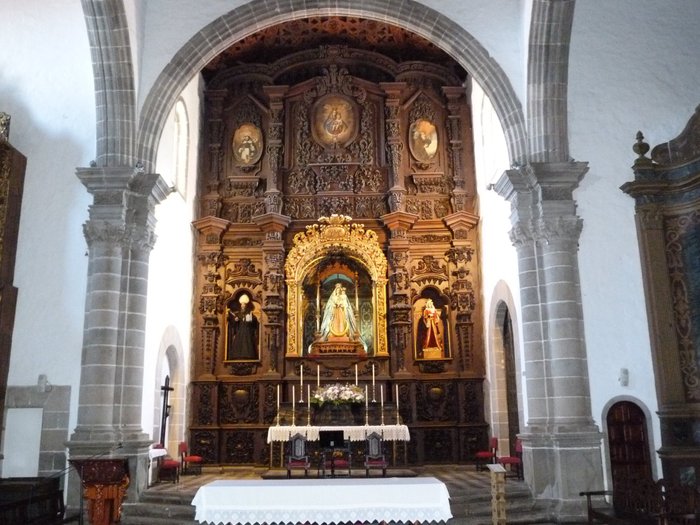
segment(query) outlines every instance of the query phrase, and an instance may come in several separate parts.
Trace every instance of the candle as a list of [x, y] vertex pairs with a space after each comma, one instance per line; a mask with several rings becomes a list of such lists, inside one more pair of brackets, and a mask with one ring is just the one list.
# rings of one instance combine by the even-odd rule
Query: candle
[[368, 408], [368, 387], [369, 386], [365, 385], [365, 409], [367, 412]]
[[358, 367], [356, 363], [355, 365], [355, 384], [357, 387], [358, 383]]
[[276, 401], [277, 411], [279, 411], [280, 405], [280, 386], [278, 383], [276, 391], [277, 399]]
[[320, 386], [320, 365], [317, 365], [317, 388], [321, 387]]
[[399, 387], [397, 383], [395, 386], [395, 394], [396, 408], [398, 414], [399, 408]]
[[384, 392], [383, 385], [384, 384], [380, 385], [380, 404], [383, 409], [384, 403]]
[[303, 364], [301, 364], [300, 367], [300, 393], [303, 397]]
[[292, 402], [294, 408], [295, 402], [295, 387], [293, 384], [292, 389]]
[[374, 390], [375, 384], [375, 367], [373, 362], [372, 367], [372, 384]]

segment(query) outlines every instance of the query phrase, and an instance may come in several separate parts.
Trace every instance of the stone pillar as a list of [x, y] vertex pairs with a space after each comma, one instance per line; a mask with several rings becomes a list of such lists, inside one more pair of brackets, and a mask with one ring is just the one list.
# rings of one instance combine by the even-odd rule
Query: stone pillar
[[[147, 485], [147, 452], [151, 439], [141, 428], [141, 417], [148, 267], [149, 255], [155, 241], [155, 206], [165, 198], [169, 190], [160, 176], [124, 168], [78, 168], [77, 175], [94, 198], [84, 230], [88, 246], [88, 277], [77, 426], [68, 443], [71, 459], [119, 456], [128, 458], [131, 482], [129, 489], [130, 500], [136, 501], [140, 493]], [[78, 500], [77, 477], [71, 476], [68, 505], [74, 505]]]
[[579, 491], [603, 486], [601, 443], [602, 436], [593, 421], [590, 402], [590, 389], [583, 326], [577, 253], [582, 221], [576, 214], [572, 193], [587, 170], [587, 163], [546, 163], [507, 171], [494, 188], [512, 203], [512, 225], [511, 238], [518, 252], [524, 353], [529, 419], [522, 435], [524, 468], [528, 482], [537, 498], [551, 501], [553, 512], [561, 518], [583, 516], [585, 512]]

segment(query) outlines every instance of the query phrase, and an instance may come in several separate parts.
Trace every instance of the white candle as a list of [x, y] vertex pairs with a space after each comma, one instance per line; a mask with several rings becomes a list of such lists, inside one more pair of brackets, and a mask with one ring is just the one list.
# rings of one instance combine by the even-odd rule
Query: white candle
[[368, 387], [369, 386], [365, 385], [365, 409], [367, 413], [368, 407]]
[[295, 402], [295, 387], [293, 384], [292, 389], [292, 402], [294, 408]]
[[358, 383], [358, 367], [356, 363], [355, 365], [355, 384], [357, 387]]
[[375, 384], [375, 371], [374, 362], [372, 365], [372, 384], [374, 390]]
[[310, 410], [311, 399], [310, 392], [310, 385], [307, 384], [307, 409]]
[[317, 388], [321, 387], [320, 386], [320, 365], [317, 365]]
[[396, 408], [398, 414], [399, 408], [399, 387], [397, 383], [395, 386], [395, 394]]
[[278, 383], [276, 391], [277, 399], [277, 411], [279, 411], [280, 405], [280, 386]]
[[301, 364], [300, 367], [300, 393], [303, 397], [303, 364]]
[[383, 385], [384, 384], [380, 385], [380, 402], [382, 409], [384, 405], [384, 392]]

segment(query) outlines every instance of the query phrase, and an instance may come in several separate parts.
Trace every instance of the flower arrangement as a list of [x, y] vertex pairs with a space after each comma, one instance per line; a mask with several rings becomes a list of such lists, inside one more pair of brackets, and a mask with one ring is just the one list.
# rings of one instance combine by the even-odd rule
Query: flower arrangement
[[326, 403], [337, 405], [348, 403], [362, 403], [365, 399], [365, 395], [363, 391], [359, 386], [347, 384], [344, 385], [337, 383], [317, 388], [312, 394], [311, 403], [321, 406]]

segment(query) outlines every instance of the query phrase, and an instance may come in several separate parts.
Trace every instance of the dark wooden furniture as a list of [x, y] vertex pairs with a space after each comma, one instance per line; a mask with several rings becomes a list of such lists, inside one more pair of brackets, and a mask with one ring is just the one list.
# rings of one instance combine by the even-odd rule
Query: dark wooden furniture
[[60, 488], [60, 477], [31, 477], [21, 478], [15, 477], [0, 479], [0, 523], [7, 524], [42, 525], [56, 524], [62, 522], [65, 511], [63, 497], [63, 492]]
[[379, 433], [373, 432], [366, 437], [366, 450], [364, 462], [366, 477], [369, 477], [370, 470], [375, 469], [380, 469], [382, 473], [382, 477], [386, 477], [386, 471], [388, 466], [388, 462], [385, 457], [383, 450], [383, 441], [382, 437]]
[[288, 444], [289, 447], [286, 464], [287, 473], [287, 477], [290, 478], [293, 470], [303, 470], [305, 477], [308, 477], [308, 473], [311, 466], [310, 460], [306, 449], [307, 441], [305, 436], [297, 432], [289, 441]]
[[71, 459], [70, 462], [80, 475], [83, 491], [83, 496], [88, 505], [88, 515], [89, 523], [93, 525], [111, 525], [120, 521], [122, 509], [122, 502], [129, 484], [128, 461], [123, 458], [107, 458], [103, 459]]
[[[695, 485], [681, 485], [660, 480], [656, 482], [652, 480], [638, 480], [623, 487], [616, 487], [614, 491], [601, 490], [581, 492], [580, 496], [585, 496], [587, 500], [587, 508], [588, 524], [605, 523], [615, 525], [697, 525], [700, 514], [700, 493]], [[609, 505], [602, 498], [613, 497], [613, 504]]]

